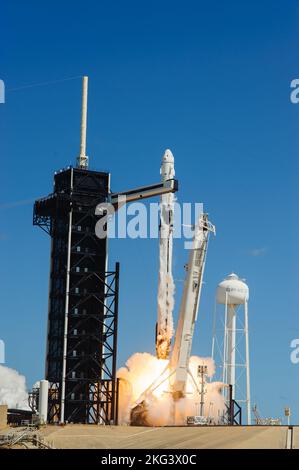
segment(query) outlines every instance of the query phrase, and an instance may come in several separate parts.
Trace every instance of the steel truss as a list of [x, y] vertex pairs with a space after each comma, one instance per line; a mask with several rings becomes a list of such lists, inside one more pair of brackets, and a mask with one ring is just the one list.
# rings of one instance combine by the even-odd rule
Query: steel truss
[[96, 204], [107, 201], [109, 181], [109, 174], [74, 168], [70, 168], [55, 175], [53, 193], [47, 197], [36, 201], [34, 207], [33, 224], [39, 226], [51, 236], [51, 261], [46, 368], [46, 379], [50, 382], [48, 422], [96, 423], [109, 424], [117, 419], [117, 396], [116, 363], [119, 277], [119, 266], [118, 262], [114, 271], [106, 272], [107, 254], [107, 246], [106, 239], [98, 239], [95, 234], [95, 225], [99, 218], [95, 213]]

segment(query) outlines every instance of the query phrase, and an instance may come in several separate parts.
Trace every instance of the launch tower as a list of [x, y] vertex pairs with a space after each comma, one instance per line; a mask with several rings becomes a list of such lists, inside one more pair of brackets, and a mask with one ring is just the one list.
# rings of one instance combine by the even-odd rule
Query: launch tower
[[35, 202], [34, 207], [33, 224], [39, 226], [51, 236], [51, 256], [48, 313], [46, 364], [45, 378], [49, 381], [49, 395], [48, 422], [101, 423], [106, 424], [117, 421], [116, 343], [117, 335], [119, 264], [112, 273], [107, 271], [107, 240], [95, 237], [95, 226], [99, 216], [95, 214], [96, 205], [107, 200], [109, 189], [109, 173], [89, 171], [86, 153], [87, 80], [84, 76], [83, 83], [81, 146], [76, 168], [70, 167], [55, 174], [53, 193]]

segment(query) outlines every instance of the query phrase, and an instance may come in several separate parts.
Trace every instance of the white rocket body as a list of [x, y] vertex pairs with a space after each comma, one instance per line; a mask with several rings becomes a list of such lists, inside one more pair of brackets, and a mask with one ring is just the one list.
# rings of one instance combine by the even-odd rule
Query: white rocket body
[[[160, 202], [160, 216], [159, 239], [159, 273], [158, 296], [158, 310], [156, 330], [156, 351], [158, 359], [167, 359], [169, 355], [171, 341], [173, 334], [173, 319], [174, 297], [174, 283], [172, 273], [173, 230], [174, 198], [174, 193], [169, 193], [161, 195]], [[161, 173], [161, 181], [163, 182], [173, 179], [175, 175], [174, 164], [174, 156], [168, 148], [163, 155], [160, 173]]]

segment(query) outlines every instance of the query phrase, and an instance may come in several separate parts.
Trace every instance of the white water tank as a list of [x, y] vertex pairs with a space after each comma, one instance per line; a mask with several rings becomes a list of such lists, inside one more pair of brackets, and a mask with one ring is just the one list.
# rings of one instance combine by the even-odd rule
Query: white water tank
[[223, 281], [218, 284], [216, 295], [217, 303], [222, 304], [226, 304], [226, 295], [227, 297], [227, 304], [233, 305], [237, 305], [244, 304], [249, 298], [249, 289], [246, 283], [238, 277], [235, 273], [232, 273], [226, 277]]

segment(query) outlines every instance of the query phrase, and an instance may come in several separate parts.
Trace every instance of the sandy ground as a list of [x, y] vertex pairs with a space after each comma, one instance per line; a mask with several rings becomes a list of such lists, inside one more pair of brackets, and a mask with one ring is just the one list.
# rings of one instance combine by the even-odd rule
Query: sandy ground
[[298, 449], [299, 449], [299, 426], [295, 426], [297, 427], [294, 427], [293, 444], [293, 448]]
[[[68, 425], [63, 427], [57, 426], [47, 426], [40, 431], [47, 441], [52, 443], [57, 448], [112, 449], [145, 449], [149, 448], [160, 449], [240, 449], [284, 449], [286, 444], [287, 426], [244, 426], [226, 427], [222, 426], [214, 427], [179, 427], [157, 428], [121, 426]], [[299, 449], [299, 426], [294, 428], [294, 447]]]

